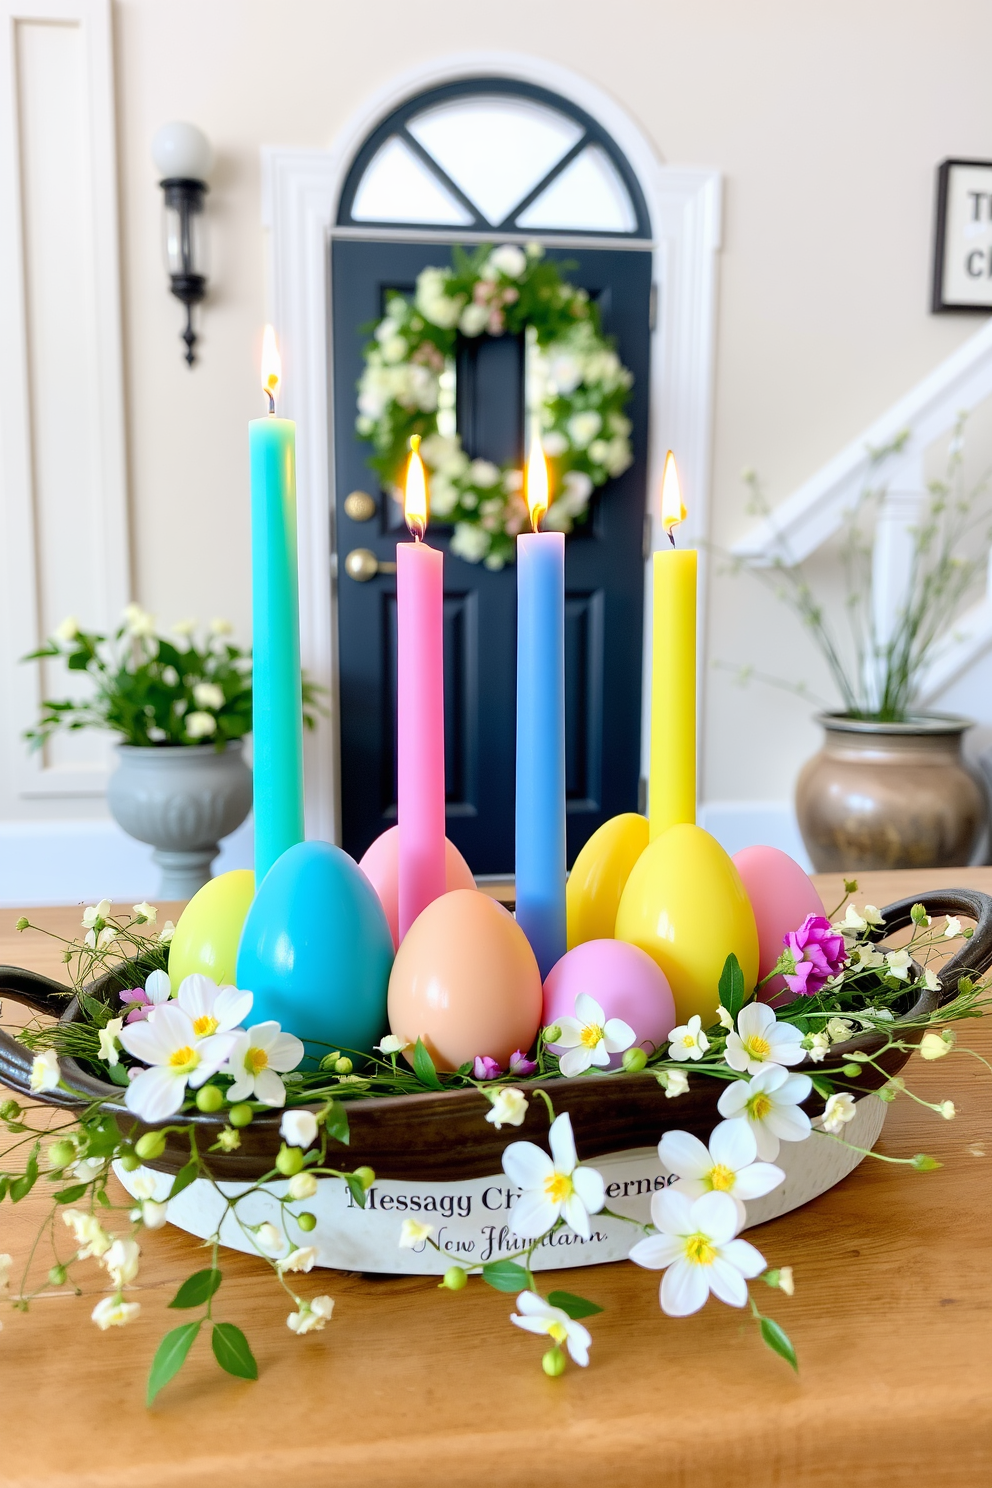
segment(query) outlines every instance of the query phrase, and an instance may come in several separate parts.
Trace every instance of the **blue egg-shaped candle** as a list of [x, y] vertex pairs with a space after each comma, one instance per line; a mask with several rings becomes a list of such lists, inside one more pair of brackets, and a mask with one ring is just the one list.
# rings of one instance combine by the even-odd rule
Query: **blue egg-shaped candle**
[[352, 858], [338, 847], [320, 841], [293, 845], [278, 858], [263, 880], [244, 923], [237, 958], [237, 986], [254, 992], [251, 1023], [274, 1020], [303, 1041], [308, 1052], [302, 1066], [313, 1068], [330, 1048], [369, 1052], [387, 1031], [387, 989], [394, 952], [388, 921], [376, 892]]

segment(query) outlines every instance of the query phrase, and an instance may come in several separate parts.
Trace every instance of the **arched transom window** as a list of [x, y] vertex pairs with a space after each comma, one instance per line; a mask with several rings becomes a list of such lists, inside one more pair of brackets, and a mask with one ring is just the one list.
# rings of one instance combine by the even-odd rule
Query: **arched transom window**
[[369, 137], [353, 164], [341, 195], [339, 225], [453, 229], [485, 233], [585, 234], [649, 238], [650, 226], [642, 193], [625, 156], [597, 122], [568, 100], [533, 85], [506, 79], [480, 78], [447, 85], [417, 96], [393, 112]]

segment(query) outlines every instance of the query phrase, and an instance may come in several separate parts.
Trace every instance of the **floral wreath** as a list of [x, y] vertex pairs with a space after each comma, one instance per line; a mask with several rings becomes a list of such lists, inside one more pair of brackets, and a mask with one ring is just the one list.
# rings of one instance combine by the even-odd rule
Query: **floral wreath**
[[529, 522], [520, 468], [468, 457], [455, 430], [455, 356], [456, 338], [526, 333], [530, 412], [538, 416], [544, 450], [551, 462], [555, 499], [543, 526], [565, 532], [586, 518], [592, 491], [631, 465], [631, 423], [623, 411], [634, 379], [600, 329], [598, 310], [586, 291], [565, 281], [539, 244], [503, 245], [493, 250], [484, 244], [470, 256], [455, 245], [452, 268], [427, 267], [419, 274], [412, 303], [400, 294], [390, 295], [385, 316], [373, 327], [359, 384], [357, 433], [375, 448], [369, 462], [396, 500], [398, 479], [413, 435], [421, 436], [420, 453], [431, 473], [431, 514], [454, 525], [451, 552], [496, 571], [515, 558], [515, 538]]

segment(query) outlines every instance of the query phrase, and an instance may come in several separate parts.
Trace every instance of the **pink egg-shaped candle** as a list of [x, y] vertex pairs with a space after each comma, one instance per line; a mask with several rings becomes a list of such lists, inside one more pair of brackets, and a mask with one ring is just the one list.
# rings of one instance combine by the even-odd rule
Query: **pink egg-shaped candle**
[[[393, 826], [379, 836], [369, 847], [359, 864], [379, 896], [389, 924], [395, 950], [399, 944], [399, 826]], [[445, 850], [446, 891], [476, 888], [475, 881], [467, 862], [454, 844], [446, 838]]]
[[[817, 889], [798, 863], [782, 851], [770, 846], [759, 845], [743, 849], [732, 857], [753, 908], [759, 939], [759, 981], [769, 974], [782, 952], [786, 935], [801, 926], [808, 915], [825, 915], [825, 910]], [[761, 1001], [774, 1002], [787, 989], [783, 977], [777, 976], [759, 991]]]
[[[673, 995], [667, 978], [656, 962], [642, 949], [624, 941], [600, 939], [584, 942], [565, 954], [551, 970], [544, 983], [543, 1026], [548, 1027], [564, 1016], [576, 1016], [576, 999], [584, 993], [601, 1007], [605, 1020], [616, 1018], [629, 1025], [636, 1035], [636, 1043], [649, 1054], [665, 1043], [677, 1021]], [[609, 1067], [615, 1068], [622, 1062], [622, 1052], [611, 1055]]]

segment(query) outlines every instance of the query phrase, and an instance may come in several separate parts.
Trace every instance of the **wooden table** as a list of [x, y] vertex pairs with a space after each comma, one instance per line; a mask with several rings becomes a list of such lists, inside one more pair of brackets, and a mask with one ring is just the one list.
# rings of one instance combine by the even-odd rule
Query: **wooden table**
[[[269, 1277], [245, 1256], [224, 1252], [219, 1314], [245, 1325], [260, 1363], [258, 1383], [239, 1383], [217, 1370], [205, 1338], [151, 1412], [142, 1405], [145, 1376], [158, 1339], [181, 1319], [163, 1309], [182, 1279], [202, 1261], [195, 1240], [171, 1227], [146, 1237], [139, 1288], [143, 1314], [129, 1329], [100, 1334], [88, 1317], [101, 1286], [94, 1264], [84, 1297], [45, 1295], [27, 1316], [5, 1311], [0, 1347], [0, 1484], [10, 1488], [165, 1488], [208, 1483], [301, 1488], [379, 1484], [424, 1488], [460, 1485], [734, 1488], [968, 1488], [988, 1481], [992, 1458], [992, 1269], [989, 1252], [992, 1076], [977, 1061], [961, 1055], [937, 1064], [910, 1063], [912, 1087], [929, 1099], [953, 1098], [960, 1113], [951, 1125], [905, 1098], [892, 1105], [878, 1150], [897, 1156], [930, 1150], [945, 1166], [927, 1175], [867, 1159], [842, 1185], [803, 1208], [749, 1233], [770, 1263], [794, 1266], [795, 1298], [760, 1287], [760, 1303], [786, 1327], [801, 1357], [799, 1378], [759, 1343], [753, 1324], [716, 1301], [690, 1320], [666, 1319], [657, 1305], [658, 1275], [622, 1263], [561, 1275], [561, 1284], [600, 1301], [590, 1367], [551, 1381], [539, 1370], [540, 1342], [507, 1324], [512, 1300], [476, 1282], [455, 1296], [425, 1277], [375, 1281], [331, 1272], [306, 1277], [308, 1293], [327, 1288], [338, 1304], [325, 1332], [298, 1339], [285, 1328], [286, 1306]], [[863, 874], [857, 898], [882, 904], [938, 885], [965, 884], [992, 892], [992, 869]], [[53, 971], [58, 963], [39, 940], [13, 934], [15, 910], [0, 915], [0, 959]], [[0, 1208], [0, 1249], [23, 1255], [44, 1210], [33, 1195], [18, 1208]], [[961, 1041], [992, 1058], [992, 1032], [970, 1023]], [[78, 911], [34, 911], [41, 924], [75, 924]], [[840, 897], [832, 877], [819, 882], [828, 908]]]

